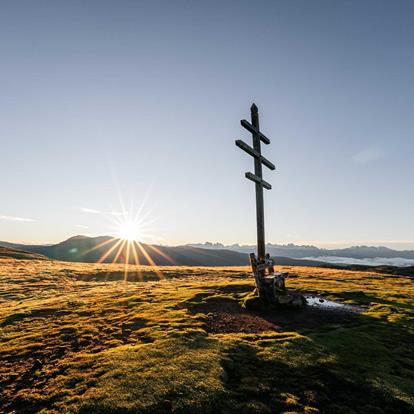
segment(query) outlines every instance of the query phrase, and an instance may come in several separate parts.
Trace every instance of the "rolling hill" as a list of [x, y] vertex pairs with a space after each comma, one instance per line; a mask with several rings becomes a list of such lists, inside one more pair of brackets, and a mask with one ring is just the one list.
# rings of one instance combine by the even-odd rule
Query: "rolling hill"
[[41, 254], [26, 251], [9, 247], [6, 247], [0, 246], [0, 258], [10, 258], [26, 260], [46, 260], [49, 259], [45, 256]]
[[173, 247], [152, 245], [141, 243], [135, 243], [136, 256], [124, 246], [119, 253], [119, 248], [122, 244], [121, 240], [107, 236], [96, 237], [74, 236], [60, 243], [52, 245], [30, 245], [0, 242], [0, 246], [27, 251], [45, 256], [52, 259], [75, 262], [97, 263], [100, 259], [106, 263], [124, 263], [128, 260], [130, 264], [138, 263], [144, 265], [184, 265], [207, 266], [225, 266], [244, 265], [248, 264], [248, 254], [222, 249], [211, 250], [188, 246], [179, 246]]

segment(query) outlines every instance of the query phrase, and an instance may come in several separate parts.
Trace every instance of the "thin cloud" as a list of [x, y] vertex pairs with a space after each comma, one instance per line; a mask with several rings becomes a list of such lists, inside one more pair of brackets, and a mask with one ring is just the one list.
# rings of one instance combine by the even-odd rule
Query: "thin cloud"
[[105, 214], [116, 216], [121, 216], [128, 215], [128, 213], [124, 212], [126, 213], [120, 212], [113, 211], [104, 213]]
[[11, 221], [26, 222], [34, 222], [35, 220], [31, 218], [17, 217], [16, 216], [0, 215], [0, 219], [5, 220]]
[[95, 214], [101, 214], [103, 213], [99, 211], [99, 210], [87, 208], [81, 208], [81, 211], [86, 213]]
[[109, 215], [116, 216], [123, 216], [128, 214], [126, 213], [114, 211], [106, 212], [95, 209], [87, 208], [81, 208], [81, 211], [86, 213], [93, 214]]
[[89, 227], [85, 225], [79, 224], [74, 225], [79, 228], [88, 229]]
[[377, 149], [373, 148], [367, 148], [357, 153], [352, 156], [352, 160], [356, 163], [361, 164], [369, 163], [369, 162], [378, 160], [382, 158], [384, 156], [382, 152]]

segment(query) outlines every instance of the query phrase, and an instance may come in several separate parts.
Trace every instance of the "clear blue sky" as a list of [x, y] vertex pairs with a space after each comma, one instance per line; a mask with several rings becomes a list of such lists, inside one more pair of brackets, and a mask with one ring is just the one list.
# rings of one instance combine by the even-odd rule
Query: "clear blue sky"
[[241, 129], [239, 119], [248, 117], [250, 104], [255, 101], [260, 110], [262, 130], [272, 141], [263, 151], [277, 166], [276, 172], [265, 171], [265, 178], [274, 188], [265, 194], [266, 236], [270, 242], [312, 243], [323, 246], [362, 243], [414, 248], [413, 191], [414, 157], [414, 3], [410, 1], [202, 1], [2, 1], [0, 7], [1, 76], [0, 81], [0, 161], [1, 175], [0, 240], [54, 243], [75, 234], [101, 235], [116, 232], [109, 219], [122, 209], [118, 196], [135, 209], [147, 198], [140, 214], [146, 214], [148, 240], [168, 244], [204, 241], [255, 243], [254, 185], [243, 177], [245, 172], [253, 169], [252, 159], [233, 145], [238, 137], [250, 142], [249, 134]]

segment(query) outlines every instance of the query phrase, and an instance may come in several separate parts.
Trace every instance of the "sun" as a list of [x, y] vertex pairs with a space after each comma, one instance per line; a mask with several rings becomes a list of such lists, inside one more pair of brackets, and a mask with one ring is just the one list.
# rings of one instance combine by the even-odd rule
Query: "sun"
[[[135, 212], [132, 203], [129, 211], [126, 210], [121, 198], [122, 212], [118, 212], [112, 211], [106, 214], [102, 213], [113, 225], [110, 237], [92, 247], [86, 253], [103, 250], [97, 263], [124, 263], [124, 282], [128, 281], [129, 272], [133, 272], [138, 276], [139, 280], [143, 280], [141, 265], [146, 265], [153, 266], [155, 272], [160, 279], [164, 277], [155, 260], [150, 256], [155, 254], [157, 260], [167, 261], [173, 265], [175, 264], [174, 260], [164, 252], [160, 246], [144, 243], [149, 237], [151, 241], [154, 236], [148, 233], [149, 225], [155, 221], [155, 217], [149, 217], [152, 213], [152, 209], [143, 213], [143, 203]], [[92, 210], [98, 212], [98, 210]]]
[[139, 223], [129, 220], [128, 220], [121, 222], [119, 225], [118, 235], [121, 239], [129, 241], [137, 241], [139, 240], [141, 235], [141, 231]]

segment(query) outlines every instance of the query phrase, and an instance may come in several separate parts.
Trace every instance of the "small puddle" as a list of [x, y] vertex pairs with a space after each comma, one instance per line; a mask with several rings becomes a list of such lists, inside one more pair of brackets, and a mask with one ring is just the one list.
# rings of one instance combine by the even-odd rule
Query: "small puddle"
[[350, 312], [360, 312], [363, 310], [359, 307], [354, 305], [350, 305], [336, 302], [322, 298], [318, 296], [312, 295], [304, 295], [308, 306], [316, 307], [321, 309], [334, 310], [340, 310]]

